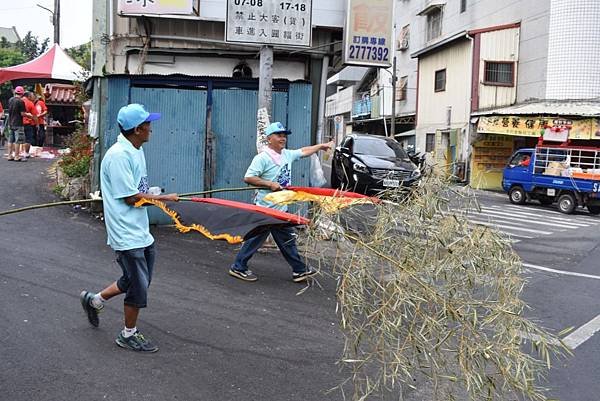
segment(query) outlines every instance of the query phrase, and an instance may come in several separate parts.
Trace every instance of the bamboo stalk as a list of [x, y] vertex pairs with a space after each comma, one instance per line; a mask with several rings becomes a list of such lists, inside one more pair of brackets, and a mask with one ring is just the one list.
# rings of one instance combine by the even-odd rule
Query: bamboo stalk
[[[34, 205], [3, 211], [0, 212], [0, 216], [8, 215], [33, 210], [61, 206], [79, 204], [98, 202], [102, 202], [102, 199], [84, 199], [80, 200], [75, 200], [54, 202]], [[189, 196], [208, 195], [217, 193], [230, 192], [245, 191], [259, 189], [260, 187], [247, 186], [249, 187], [231, 188], [225, 188], [191, 193], [181, 194], [180, 200], [185, 201], [192, 201], [192, 198], [188, 198]]]

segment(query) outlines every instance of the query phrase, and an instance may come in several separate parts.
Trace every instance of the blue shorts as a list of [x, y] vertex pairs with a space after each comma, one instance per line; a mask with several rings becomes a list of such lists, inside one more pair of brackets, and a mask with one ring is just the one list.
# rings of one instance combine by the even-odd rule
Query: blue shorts
[[35, 135], [36, 131], [36, 126], [29, 125], [25, 125], [24, 128], [25, 138], [25, 142], [28, 144], [33, 144], [34, 142]]
[[25, 136], [24, 127], [17, 127], [13, 128], [9, 128], [9, 138], [8, 142], [12, 144], [13, 143], [21, 144], [25, 143]]
[[147, 291], [151, 282], [155, 257], [155, 251], [154, 244], [144, 248], [140, 248], [123, 251], [116, 251], [117, 257], [117, 262], [120, 266], [123, 273], [122, 277], [117, 280], [117, 286], [121, 292], [125, 293], [124, 304], [139, 308], [143, 308], [147, 306]]

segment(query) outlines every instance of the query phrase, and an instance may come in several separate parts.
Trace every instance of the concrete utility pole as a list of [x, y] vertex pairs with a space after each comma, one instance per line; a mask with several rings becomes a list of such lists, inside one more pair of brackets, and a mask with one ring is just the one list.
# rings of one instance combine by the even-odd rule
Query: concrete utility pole
[[265, 45], [260, 48], [260, 61], [259, 82], [258, 105], [259, 110], [265, 107], [271, 120], [272, 116], [272, 93], [273, 71], [273, 47]]
[[392, 115], [391, 119], [391, 123], [390, 135], [393, 139], [395, 134], [396, 110], [396, 93], [397, 73], [396, 68], [397, 70], [397, 59], [394, 48], [393, 66], [392, 77], [392, 108], [391, 113]]
[[54, 11], [47, 8], [39, 4], [37, 6], [49, 12], [50, 12], [52, 18], [52, 22], [54, 30], [54, 43], [59, 44], [60, 38], [60, 0], [54, 0]]
[[54, 25], [54, 42], [57, 44], [61, 43], [60, 42], [60, 0], [54, 0], [53, 27]]

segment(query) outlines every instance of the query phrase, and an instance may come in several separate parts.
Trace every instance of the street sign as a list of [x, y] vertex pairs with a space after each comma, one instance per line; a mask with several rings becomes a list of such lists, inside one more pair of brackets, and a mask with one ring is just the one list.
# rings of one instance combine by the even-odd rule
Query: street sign
[[391, 67], [394, 54], [393, 24], [394, 18], [394, 0], [348, 0], [344, 39], [343, 54], [344, 64], [352, 65], [382, 67]]
[[158, 15], [165, 14], [179, 14], [188, 15], [194, 13], [194, 0], [119, 0], [118, 5], [118, 13], [123, 15], [132, 14], [154, 14]]
[[273, 0], [227, 0], [226, 37], [226, 42], [234, 42], [305, 47], [310, 47], [312, 30], [312, 0], [300, 0], [288, 2]]

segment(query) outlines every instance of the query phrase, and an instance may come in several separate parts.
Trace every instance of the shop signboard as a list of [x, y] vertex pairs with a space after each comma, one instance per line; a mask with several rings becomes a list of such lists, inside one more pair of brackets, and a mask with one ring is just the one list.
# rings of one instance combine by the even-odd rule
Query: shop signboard
[[343, 64], [352, 65], [378, 67], [391, 67], [394, 53], [393, 24], [394, 18], [394, 0], [348, 0], [343, 49]]
[[226, 31], [226, 42], [233, 42], [302, 47], [310, 47], [312, 30], [312, 0], [297, 0], [289, 2], [282, 2], [278, 0], [227, 0]]
[[152, 14], [156, 15], [173, 14], [189, 15], [194, 14], [194, 6], [195, 0], [118, 0], [118, 13], [122, 15], [135, 14]]
[[544, 136], [544, 140], [563, 141], [567, 139], [580, 139], [585, 140], [596, 139], [600, 139], [600, 123], [598, 119], [592, 119], [572, 120], [555, 117], [508, 116], [503, 115], [480, 117], [477, 127], [477, 133], [497, 134], [526, 137], [537, 137]]
[[492, 116], [488, 117], [481, 117], [478, 122], [477, 131], [479, 133], [492, 133], [508, 135], [531, 137], [537, 137], [541, 136], [549, 120], [547, 119], [532, 118], [525, 116]]

